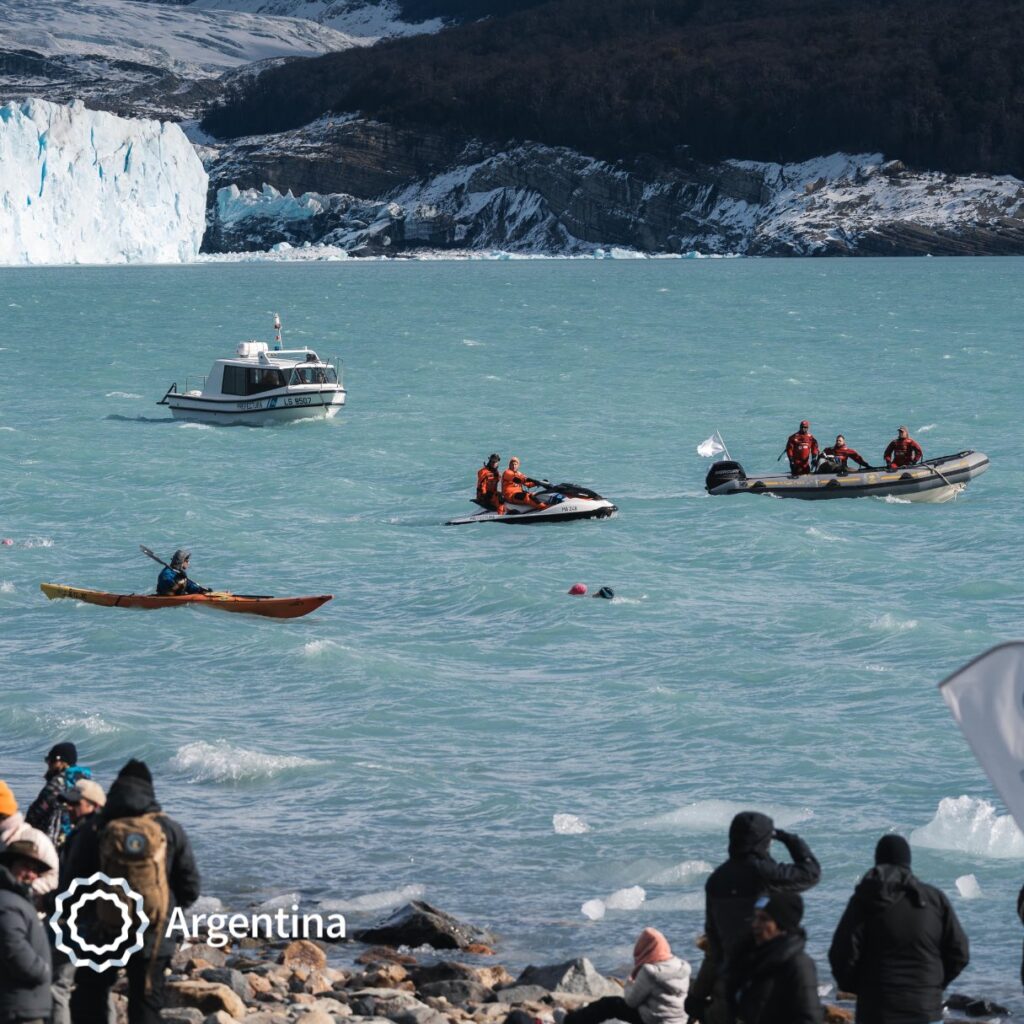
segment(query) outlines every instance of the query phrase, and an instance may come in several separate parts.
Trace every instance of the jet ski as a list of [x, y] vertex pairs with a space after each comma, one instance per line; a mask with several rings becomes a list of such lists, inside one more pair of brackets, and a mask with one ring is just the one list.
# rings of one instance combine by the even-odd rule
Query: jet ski
[[820, 460], [815, 472], [798, 476], [787, 474], [747, 476], [739, 462], [729, 460], [714, 463], [707, 474], [705, 486], [710, 495], [751, 494], [769, 494], [784, 498], [797, 498], [810, 500], [872, 496], [893, 497], [915, 502], [944, 502], [954, 498], [963, 491], [969, 481], [985, 472], [991, 461], [983, 453], [967, 450], [925, 461], [893, 470], [873, 467], [845, 472], [835, 463], [825, 459]]
[[549, 506], [541, 510], [528, 505], [508, 502], [504, 504], [505, 512], [501, 514], [473, 498], [473, 503], [482, 507], [480, 512], [447, 521], [446, 525], [461, 525], [473, 523], [492, 522], [507, 524], [521, 524], [560, 523], [575, 520], [609, 518], [618, 511], [616, 506], [592, 490], [572, 483], [551, 484], [544, 481], [539, 489], [531, 492], [534, 497]]

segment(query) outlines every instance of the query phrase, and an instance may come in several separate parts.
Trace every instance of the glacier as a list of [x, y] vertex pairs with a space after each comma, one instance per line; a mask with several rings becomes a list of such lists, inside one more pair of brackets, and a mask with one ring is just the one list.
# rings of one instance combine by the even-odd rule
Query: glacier
[[151, 120], [128, 119], [86, 108], [79, 100], [66, 107], [36, 98], [0, 106], [0, 265], [30, 265], [189, 262], [197, 256], [204, 232], [208, 176], [194, 149], [178, 125]]

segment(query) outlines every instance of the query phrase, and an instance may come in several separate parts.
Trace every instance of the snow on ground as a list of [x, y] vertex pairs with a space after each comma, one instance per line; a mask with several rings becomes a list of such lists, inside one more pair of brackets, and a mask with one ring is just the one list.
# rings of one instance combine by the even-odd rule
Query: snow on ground
[[0, 265], [25, 265], [187, 262], [197, 255], [205, 227], [207, 175], [191, 144], [176, 125], [149, 120], [124, 119], [105, 112], [87, 110], [80, 101], [66, 107], [34, 99], [0, 108]]
[[311, 56], [352, 47], [361, 42], [330, 27], [304, 18], [273, 18], [251, 13], [196, 10], [190, 7], [138, 3], [133, 0], [0, 0], [0, 50], [28, 49], [46, 56], [95, 55], [157, 67], [186, 76], [211, 76], [255, 61], [284, 56]]
[[378, 39], [437, 32], [444, 26], [439, 18], [419, 23], [403, 22], [398, 6], [390, 0], [371, 2], [364, 0], [192, 0], [191, 9], [228, 11], [308, 19], [346, 34], [361, 42], [372, 43]]

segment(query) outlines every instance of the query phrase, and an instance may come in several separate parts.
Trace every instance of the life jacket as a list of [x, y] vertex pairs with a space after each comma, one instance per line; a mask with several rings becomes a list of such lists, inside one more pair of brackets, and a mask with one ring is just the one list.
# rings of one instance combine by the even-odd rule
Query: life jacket
[[[144, 911], [149, 920], [149, 928], [155, 930], [157, 940], [155, 948], [159, 948], [159, 937], [163, 932], [170, 906], [170, 893], [167, 870], [167, 836], [161, 821], [162, 813], [154, 812], [134, 817], [117, 818], [107, 822], [99, 833], [99, 861], [101, 870], [111, 878], [123, 878], [133, 890], [142, 897]], [[123, 924], [123, 914], [108, 900], [97, 900], [96, 910], [100, 921], [109, 928], [120, 930]], [[135, 908], [130, 906], [126, 908], [131, 918]]]
[[478, 472], [477, 477], [477, 499], [489, 500], [496, 494], [499, 477], [498, 473], [485, 464]]
[[797, 432], [789, 437], [786, 448], [786, 454], [790, 461], [802, 464], [807, 464], [812, 456], [818, 453], [818, 443], [813, 435]]
[[520, 472], [513, 471], [507, 468], [502, 475], [502, 497], [507, 500], [530, 485], [532, 481]]

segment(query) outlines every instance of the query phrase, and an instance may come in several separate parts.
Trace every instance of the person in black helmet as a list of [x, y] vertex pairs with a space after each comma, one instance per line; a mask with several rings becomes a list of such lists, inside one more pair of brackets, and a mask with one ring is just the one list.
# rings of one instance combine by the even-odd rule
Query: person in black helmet
[[836, 929], [828, 955], [833, 975], [840, 988], [857, 995], [856, 1024], [929, 1024], [943, 1019], [943, 991], [969, 963], [969, 942], [945, 893], [920, 881], [911, 871], [911, 849], [904, 837], [888, 833], [876, 845], [875, 866], [867, 872], [857, 886]]
[[190, 552], [180, 549], [175, 551], [169, 566], [164, 568], [159, 575], [156, 590], [157, 596], [174, 596], [206, 593], [207, 591], [190, 580], [187, 574], [190, 558]]
[[493, 452], [477, 473], [476, 503], [485, 508], [492, 509], [500, 513], [504, 510], [499, 495], [500, 470], [500, 455]]

